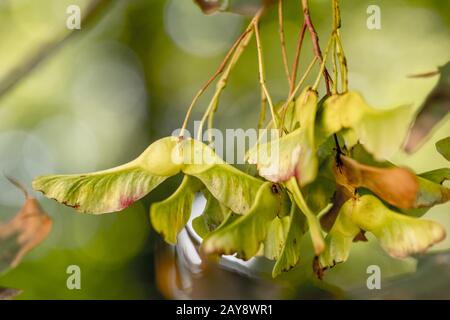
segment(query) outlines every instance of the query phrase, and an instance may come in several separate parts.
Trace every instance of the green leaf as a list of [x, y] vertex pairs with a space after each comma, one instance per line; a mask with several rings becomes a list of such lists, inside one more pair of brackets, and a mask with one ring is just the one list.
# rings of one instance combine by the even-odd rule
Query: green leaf
[[268, 181], [261, 186], [256, 195], [255, 201], [247, 213], [229, 224], [216, 230], [208, 235], [204, 240], [201, 247], [206, 254], [232, 254], [237, 253], [242, 259], [247, 260], [257, 254], [262, 243], [266, 237], [271, 221], [279, 214], [281, 206], [281, 199], [279, 193], [274, 193], [272, 188], [273, 184]]
[[374, 158], [374, 156], [365, 149], [364, 146], [359, 143], [352, 147], [350, 151], [350, 157], [363, 164], [368, 165], [373, 167], [384, 168], [391, 168], [396, 166], [392, 163], [386, 160], [379, 160]]
[[318, 165], [317, 152], [315, 146], [315, 140], [314, 127], [317, 104], [317, 93], [307, 88], [300, 96], [296, 102], [295, 110], [296, 114], [295, 118], [300, 124], [301, 127], [282, 137], [263, 144], [258, 144], [247, 153], [247, 161], [252, 164], [256, 164], [259, 175], [273, 182], [284, 182], [295, 176], [300, 186], [304, 186], [312, 182], [316, 178]]
[[406, 216], [395, 212], [387, 208], [379, 199], [372, 195], [364, 195], [360, 197], [349, 199], [342, 207], [334, 224], [326, 238], [326, 250], [319, 257], [319, 264], [322, 270], [333, 267], [337, 263], [345, 262], [348, 258], [353, 240], [359, 234], [361, 230], [368, 231], [374, 234], [379, 241], [384, 250], [393, 257], [399, 258], [403, 258], [415, 253], [419, 253], [424, 251], [434, 244], [444, 239], [445, 235], [445, 231], [442, 226], [435, 222]]
[[252, 164], [256, 164], [259, 175], [270, 181], [278, 183], [289, 180], [290, 178], [299, 174], [298, 170], [300, 159], [300, 155], [303, 149], [302, 146], [302, 142], [304, 135], [301, 127], [282, 137], [267, 143], [257, 145], [248, 151], [247, 156], [248, 163]]
[[299, 211], [297, 206], [293, 203], [291, 207], [291, 211], [290, 216], [283, 217], [283, 230], [286, 230], [281, 247], [281, 250], [276, 258], [276, 262], [272, 271], [272, 276], [275, 277], [282, 273], [287, 271], [294, 267], [298, 264], [300, 257], [301, 238], [306, 231], [306, 222], [303, 215]]
[[354, 134], [362, 145], [378, 159], [384, 159], [390, 157], [393, 153], [399, 149], [403, 141], [409, 125], [408, 119], [410, 112], [410, 106], [401, 106], [393, 109], [385, 110], [380, 110], [369, 106], [359, 93], [355, 92], [349, 92], [339, 95], [334, 95], [325, 100], [320, 115], [320, 130], [318, 130], [318, 142], [323, 141], [333, 134], [346, 129], [351, 131], [346, 133], [348, 140], [354, 141], [346, 147], [350, 148], [357, 141], [348, 138], [349, 134]]
[[271, 260], [277, 260], [281, 254], [283, 247], [284, 247], [286, 238], [289, 230], [290, 218], [289, 216], [282, 217], [284, 218], [275, 217], [270, 224], [268, 228], [267, 235], [264, 242], [264, 256]]
[[414, 123], [411, 128], [405, 148], [406, 152], [413, 152], [419, 148], [437, 125], [443, 122], [450, 110], [450, 62], [447, 62], [445, 65], [439, 68], [440, 77], [437, 83], [420, 108], [416, 116]]
[[323, 252], [325, 245], [319, 222], [316, 215], [312, 212], [308, 206], [296, 181], [295, 178], [291, 178], [286, 184], [286, 186], [291, 193], [297, 205], [301, 211], [306, 217], [307, 220], [311, 238], [313, 245], [315, 254], [318, 255]]
[[450, 161], [450, 137], [448, 137], [438, 141], [436, 144], [437, 151], [446, 159], [449, 161]]
[[418, 176], [419, 190], [417, 194], [415, 206], [416, 208], [412, 209], [402, 210], [402, 213], [411, 216], [419, 217], [424, 215], [432, 207], [439, 204], [442, 204], [450, 200], [450, 189], [442, 185], [446, 180], [450, 180], [450, 168], [443, 168], [423, 173]]
[[420, 177], [438, 184], [442, 184], [444, 182], [448, 180], [450, 180], [450, 168], [440, 168], [442, 169], [437, 169], [427, 172], [420, 174]]
[[152, 144], [136, 159], [124, 165], [107, 170], [85, 174], [63, 175], [53, 175], [37, 177], [33, 182], [33, 188], [43, 193], [46, 197], [54, 199], [81, 212], [97, 214], [119, 211], [124, 209], [147, 194], [170, 176], [177, 174], [183, 166], [177, 138], [169, 137], [157, 141]]
[[311, 183], [304, 187], [302, 190], [305, 196], [305, 199], [310, 209], [314, 212], [320, 212], [323, 210], [332, 202], [333, 196], [336, 190], [336, 184], [335, 180], [331, 166], [331, 163], [327, 161], [320, 166], [318, 175], [316, 179]]
[[194, 172], [188, 170], [183, 171], [187, 174], [195, 177], [202, 181], [212, 195], [221, 203], [236, 213], [243, 214], [247, 212], [254, 202], [258, 190], [262, 186], [263, 182], [227, 164], [218, 164], [210, 166], [206, 166], [204, 171], [198, 170]]
[[247, 212], [253, 204], [256, 195], [263, 182], [256, 178], [245, 173], [226, 163], [215, 154], [213, 150], [201, 142], [195, 140], [191, 140], [183, 145], [184, 161], [183, 173], [193, 176], [201, 180], [208, 190], [220, 203], [229, 208], [234, 212], [239, 214], [243, 214]]
[[352, 201], [347, 201], [341, 208], [335, 221], [330, 231], [325, 238], [326, 248], [324, 252], [319, 257], [319, 264], [321, 269], [324, 270], [332, 267], [339, 263], [345, 262], [348, 258], [353, 240], [360, 231], [360, 229], [351, 219], [352, 208], [353, 204]]
[[204, 189], [203, 191], [202, 191], [207, 201], [203, 213], [192, 221], [192, 225], [197, 234], [202, 238], [206, 238], [206, 235], [218, 228], [222, 223], [230, 214], [231, 210], [223, 205], [208, 191]]
[[421, 207], [431, 207], [435, 205], [444, 203], [450, 200], [450, 189], [449, 189], [442, 185], [423, 178], [419, 177], [419, 192], [417, 196], [416, 202], [416, 206], [420, 208]]
[[[278, 123], [283, 123], [283, 128], [284, 128], [289, 132], [293, 131], [298, 128], [300, 124], [295, 110], [296, 108], [296, 103], [295, 101], [291, 101], [286, 108], [286, 110], [284, 113], [284, 120], [282, 117], [283, 115], [280, 109], [275, 107], [276, 111], [282, 115], [277, 119]], [[279, 104], [282, 106], [284, 105], [285, 101], [284, 101]], [[273, 124], [273, 121], [270, 123]]]
[[358, 227], [366, 231], [372, 232], [379, 241], [384, 250], [393, 257], [402, 258], [406, 257], [412, 254], [419, 253], [424, 251], [434, 244], [442, 241], [445, 237], [445, 231], [443, 227], [437, 223], [429, 220], [420, 219], [403, 215], [395, 212], [389, 209], [377, 198], [371, 195], [365, 195], [357, 199], [349, 199], [351, 208], [347, 213]]
[[145, 170], [140, 167], [133, 164], [129, 164], [106, 171], [103, 171], [89, 174], [73, 175], [55, 175], [40, 177], [36, 178], [33, 183], [33, 188], [43, 193], [46, 197], [54, 199], [61, 203], [71, 207], [80, 212], [98, 214], [120, 211], [124, 209], [147, 194], [167, 178], [164, 176], [155, 176], [150, 174]]
[[181, 184], [175, 192], [168, 198], [163, 201], [152, 204], [150, 212], [151, 221], [154, 228], [158, 233], [162, 234], [166, 242], [173, 244], [176, 244], [178, 234], [184, 227], [188, 221], [191, 213], [193, 200], [196, 192], [202, 188], [201, 182], [194, 178], [189, 176], [185, 176]]

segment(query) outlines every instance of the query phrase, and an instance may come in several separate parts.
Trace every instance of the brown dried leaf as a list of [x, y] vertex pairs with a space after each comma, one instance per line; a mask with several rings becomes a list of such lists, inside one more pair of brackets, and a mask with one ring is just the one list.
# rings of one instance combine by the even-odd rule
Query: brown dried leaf
[[22, 290], [10, 288], [4, 288], [0, 287], [0, 300], [10, 300], [22, 293]]
[[211, 14], [221, 9], [222, 6], [224, 6], [224, 1], [222, 0], [194, 0], [194, 1], [201, 9], [205, 14]]
[[378, 168], [359, 163], [355, 160], [345, 156], [341, 156], [342, 165], [335, 167], [335, 174], [337, 183], [347, 188], [350, 192], [354, 192], [354, 188], [363, 187], [368, 189], [390, 204], [400, 208], [413, 208], [416, 204], [416, 198], [419, 190], [419, 186], [417, 178], [409, 169], [395, 167], [387, 168]]
[[450, 62], [439, 69], [440, 77], [439, 81], [428, 96], [423, 104], [420, 108], [415, 121], [411, 129], [405, 145], [405, 150], [409, 153], [416, 151], [423, 143], [435, 126], [441, 122], [450, 111]]
[[204, 14], [211, 14], [219, 11], [235, 13], [247, 16], [252, 16], [262, 7], [270, 4], [274, 2], [273, 0], [236, 0], [232, 1], [220, 0], [194, 0], [195, 3], [200, 7]]
[[46, 238], [50, 232], [52, 227], [52, 220], [41, 208], [37, 200], [29, 195], [26, 191], [19, 183], [12, 179], [7, 178], [25, 193], [25, 202], [23, 206], [13, 219], [6, 223], [0, 223], [0, 273], [6, 269], [16, 267], [27, 253], [42, 242]]

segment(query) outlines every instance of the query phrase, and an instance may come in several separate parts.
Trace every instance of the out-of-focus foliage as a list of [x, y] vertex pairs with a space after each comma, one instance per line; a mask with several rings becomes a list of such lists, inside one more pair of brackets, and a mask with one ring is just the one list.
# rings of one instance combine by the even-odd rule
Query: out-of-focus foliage
[[424, 141], [426, 137], [430, 136], [430, 132], [433, 132], [434, 127], [442, 122], [447, 116], [450, 111], [450, 61], [447, 64], [439, 68], [437, 73], [439, 76], [438, 82], [426, 99], [420, 109], [411, 130], [405, 147], [408, 152], [415, 151]]

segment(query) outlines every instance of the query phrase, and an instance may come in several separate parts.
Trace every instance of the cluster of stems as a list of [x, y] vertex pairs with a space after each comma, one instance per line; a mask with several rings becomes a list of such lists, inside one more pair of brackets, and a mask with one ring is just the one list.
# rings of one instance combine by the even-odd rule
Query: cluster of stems
[[[244, 31], [237, 39], [229, 50], [224, 59], [214, 74], [200, 89], [194, 97], [187, 111], [179, 137], [183, 136], [193, 109], [199, 99], [212, 83], [218, 78], [214, 94], [201, 119], [197, 135], [197, 140], [202, 140], [203, 127], [207, 124], [208, 128], [212, 128], [214, 123], [214, 115], [218, 107], [221, 95], [225, 88], [231, 73], [253, 36], [255, 37], [256, 42], [259, 82], [261, 93], [261, 108], [258, 123], [258, 128], [262, 128], [266, 121], [266, 110], [268, 105], [272, 117], [265, 126], [278, 129], [281, 135], [284, 131], [284, 117], [287, 107], [295, 98], [316, 63], [320, 63], [320, 70], [312, 88], [317, 91], [321, 78], [325, 80], [326, 95], [347, 91], [347, 66], [340, 33], [341, 20], [338, 0], [332, 0], [333, 28], [323, 55], [319, 42], [319, 38], [311, 18], [308, 0], [300, 0], [301, 10], [303, 19], [298, 38], [292, 68], [289, 67], [284, 30], [283, 0], [278, 0], [278, 9], [279, 35], [283, 65], [289, 88], [287, 98], [279, 110], [275, 110], [272, 98], [267, 87], [264, 64], [263, 47], [260, 34], [260, 23], [263, 13], [271, 7], [262, 7], [254, 16]], [[314, 56], [301, 78], [297, 81], [300, 58], [306, 32], [310, 35], [313, 47]], [[327, 69], [326, 62], [331, 51], [334, 78], [332, 78]], [[340, 75], [341, 90], [337, 89]]]

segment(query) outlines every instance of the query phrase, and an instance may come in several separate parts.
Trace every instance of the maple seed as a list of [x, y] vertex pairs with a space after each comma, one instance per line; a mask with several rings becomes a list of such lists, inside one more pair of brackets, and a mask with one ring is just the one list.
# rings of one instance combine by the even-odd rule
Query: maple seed
[[144, 167], [151, 173], [162, 176], [171, 176], [177, 174], [183, 168], [183, 161], [181, 151], [181, 145], [176, 137], [168, 137], [163, 139], [158, 140], [153, 143], [144, 151], [140, 157]]

